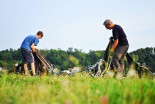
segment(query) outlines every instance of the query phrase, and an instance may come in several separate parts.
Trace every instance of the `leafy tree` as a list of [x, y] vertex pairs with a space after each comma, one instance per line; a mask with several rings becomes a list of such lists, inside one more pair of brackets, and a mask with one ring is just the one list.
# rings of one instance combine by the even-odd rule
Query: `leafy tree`
[[[59, 49], [51, 49], [49, 50], [45, 49], [41, 49], [40, 51], [45, 58], [46, 59], [52, 64], [54, 64], [59, 68], [62, 70], [70, 68], [77, 66], [83, 67], [87, 67], [87, 66], [95, 64], [99, 59], [104, 57], [104, 52], [106, 51], [100, 50], [101, 51], [96, 51], [90, 50], [89, 53], [86, 53], [82, 52], [82, 50], [75, 49], [71, 47], [66, 51]], [[130, 53], [133, 57], [135, 61], [142, 63], [145, 63], [147, 67], [150, 67], [151, 71], [154, 72], [155, 72], [155, 48], [151, 48], [147, 47], [148, 48], [142, 49], [142, 48], [137, 50]], [[20, 49], [15, 50], [13, 49], [8, 49], [0, 51], [0, 67], [11, 68], [13, 64], [17, 62], [21, 62], [20, 51]]]

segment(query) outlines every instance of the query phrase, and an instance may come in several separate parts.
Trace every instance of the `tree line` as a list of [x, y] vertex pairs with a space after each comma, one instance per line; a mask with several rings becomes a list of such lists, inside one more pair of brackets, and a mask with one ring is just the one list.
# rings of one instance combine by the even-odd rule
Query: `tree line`
[[[49, 49], [51, 50], [41, 49], [40, 51], [45, 58], [45, 59], [49, 61], [49, 63], [56, 65], [57, 68], [61, 70], [65, 70], [69, 68], [77, 67], [81, 67], [83, 69], [90, 65], [92, 65], [96, 63], [100, 59], [104, 57], [104, 52], [106, 51], [102, 50], [98, 51], [91, 50], [87, 53], [81, 51], [83, 50], [79, 50], [75, 48], [68, 48], [68, 50], [67, 51], [60, 49]], [[150, 48], [146, 47], [148, 48], [142, 49], [142, 48], [137, 50], [130, 53], [134, 59], [136, 61], [141, 63], [142, 64], [146, 64], [146, 66], [150, 68], [152, 72], [155, 72], [155, 48]], [[7, 69], [9, 69], [13, 67], [16, 62], [21, 63], [20, 49], [14, 50], [16, 49], [8, 49], [0, 51], [0, 67]]]

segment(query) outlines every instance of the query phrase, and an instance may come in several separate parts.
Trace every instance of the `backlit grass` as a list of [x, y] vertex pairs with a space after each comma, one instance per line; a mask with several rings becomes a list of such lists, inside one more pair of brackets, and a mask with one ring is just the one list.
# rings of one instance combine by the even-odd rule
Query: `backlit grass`
[[152, 78], [127, 78], [123, 79], [109, 78], [93, 78], [91, 77], [87, 74], [80, 74], [80, 73], [73, 76], [50, 76], [36, 77], [17, 75], [0, 75], [0, 104], [31, 104], [29, 103], [38, 104], [143, 104], [155, 104], [155, 80]]

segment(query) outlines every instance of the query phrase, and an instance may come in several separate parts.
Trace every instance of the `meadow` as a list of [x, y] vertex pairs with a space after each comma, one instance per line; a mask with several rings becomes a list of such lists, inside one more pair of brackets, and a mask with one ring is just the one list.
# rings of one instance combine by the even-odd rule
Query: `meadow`
[[37, 77], [18, 75], [13, 74], [9, 75], [5, 74], [0, 74], [0, 104], [155, 104], [155, 79], [152, 77], [146, 78], [148, 77], [136, 78], [125, 78], [121, 79], [115, 78], [104, 78], [100, 77], [96, 78], [92, 78], [91, 76], [86, 73], [78, 73], [74, 76], [43, 76], [41, 77], [37, 76]]

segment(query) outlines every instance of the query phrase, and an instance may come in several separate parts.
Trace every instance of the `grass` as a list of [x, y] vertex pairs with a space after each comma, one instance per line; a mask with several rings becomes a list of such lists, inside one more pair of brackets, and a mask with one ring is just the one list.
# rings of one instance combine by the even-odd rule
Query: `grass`
[[1, 74], [0, 77], [0, 104], [155, 104], [155, 79], [151, 78], [146, 78], [144, 77], [140, 79], [138, 78], [127, 78], [123, 79], [109, 78], [93, 78], [91, 77], [87, 74], [80, 74], [80, 73], [73, 76], [50, 76], [36, 77], [17, 75], [11, 75]]

